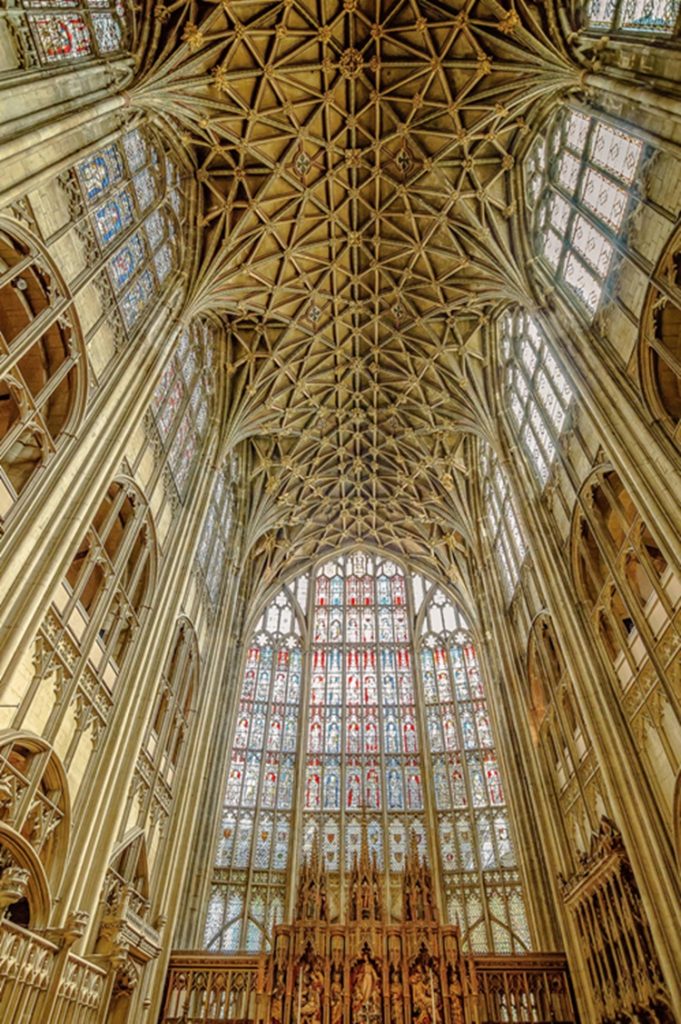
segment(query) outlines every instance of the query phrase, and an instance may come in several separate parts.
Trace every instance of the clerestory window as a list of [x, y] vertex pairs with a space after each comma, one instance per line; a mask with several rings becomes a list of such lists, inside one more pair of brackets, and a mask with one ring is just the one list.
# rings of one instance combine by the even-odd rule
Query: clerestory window
[[523, 309], [506, 312], [500, 319], [499, 328], [504, 374], [506, 404], [513, 430], [521, 442], [530, 465], [542, 488], [547, 482], [552, 464], [556, 456], [558, 440], [566, 425], [573, 391], [550, 349], [544, 333], [533, 318]]
[[587, 316], [593, 316], [602, 300], [615, 262], [615, 255], [624, 233], [627, 219], [636, 197], [644, 149], [642, 141], [607, 122], [567, 107], [559, 113], [543, 136], [537, 139], [529, 152], [525, 167], [528, 201], [533, 211], [534, 247], [550, 275], [562, 285], [569, 295], [575, 296]]

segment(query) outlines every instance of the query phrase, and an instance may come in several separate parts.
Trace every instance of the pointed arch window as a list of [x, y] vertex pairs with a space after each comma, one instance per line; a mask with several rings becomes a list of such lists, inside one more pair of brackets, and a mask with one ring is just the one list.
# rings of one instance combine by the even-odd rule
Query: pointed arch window
[[216, 334], [211, 325], [203, 321], [197, 321], [182, 331], [174, 354], [164, 372], [152, 399], [151, 408], [154, 424], [179, 496], [183, 500], [206, 436], [216, 360]]
[[22, 0], [7, 12], [12, 21], [22, 61], [29, 66], [51, 67], [78, 63], [91, 59], [109, 59], [128, 50], [131, 42], [132, 24], [131, 15], [122, 0], [48, 0]]
[[[477, 656], [468, 626], [455, 605], [436, 586], [384, 557], [361, 550], [335, 557], [281, 591], [265, 610], [252, 635], [242, 675], [206, 932], [208, 949], [266, 948], [273, 924], [293, 902], [290, 890], [293, 821], [302, 826], [295, 841], [298, 854], [316, 849], [329, 876], [332, 924], [348, 905], [348, 889], [354, 858], [361, 855], [364, 839], [382, 877], [385, 920], [400, 920], [403, 872], [411, 843], [442, 869], [449, 920], [461, 923], [468, 949], [517, 952], [530, 946], [520, 880], [514, 856], [504, 793]], [[302, 674], [299, 625], [294, 612], [305, 608], [308, 583], [309, 660]], [[430, 835], [425, 827], [429, 807], [437, 819], [439, 832]], [[294, 697], [286, 697], [290, 679], [294, 680]], [[415, 617], [414, 595], [422, 608]]]
[[218, 607], [228, 563], [234, 522], [235, 502], [235, 495], [238, 467], [236, 455], [225, 461], [225, 463], [216, 478], [199, 542], [196, 561], [197, 567], [209, 605], [214, 612]]
[[149, 131], [143, 128], [134, 128], [122, 134], [121, 138], [79, 162], [74, 169], [98, 247], [105, 265], [107, 282], [128, 334], [134, 333], [149, 310], [168, 287], [181, 258], [181, 221], [183, 209], [179, 170], [171, 156], [166, 153]]
[[482, 676], [471, 632], [463, 615], [440, 588], [431, 588], [423, 618], [420, 653], [429, 756], [431, 765], [445, 901], [450, 922], [459, 923], [465, 947], [472, 951], [520, 952], [529, 948], [530, 941], [521, 886], [511, 835], [509, 818]]
[[507, 403], [513, 430], [520, 439], [531, 467], [541, 486], [547, 482], [551, 466], [556, 456], [558, 440], [565, 427], [573, 392], [549, 347], [543, 331], [527, 312], [519, 309], [507, 312], [501, 317], [499, 325]]
[[589, 29], [598, 32], [619, 32], [664, 35], [671, 35], [677, 26], [679, 14], [679, 0], [588, 0], [585, 6], [586, 23]]
[[512, 597], [519, 580], [520, 572], [526, 553], [526, 547], [524, 538], [511, 497], [509, 484], [506, 475], [500, 466], [497, 456], [486, 442], [480, 442], [480, 466], [482, 481], [482, 496], [490, 543], [500, 571], [503, 588], [508, 600]]
[[529, 152], [525, 167], [529, 204], [533, 212], [534, 246], [550, 274], [572, 295], [576, 297], [587, 315], [593, 316], [600, 303], [615, 261], [615, 255], [637, 192], [644, 149], [641, 140], [618, 129], [608, 122], [565, 107], [553, 119], [543, 136], [537, 139]]
[[209, 950], [262, 949], [275, 924], [283, 922], [294, 795], [294, 779], [299, 727], [302, 658], [300, 625], [296, 615], [293, 591], [284, 586], [267, 607], [256, 625], [246, 656], [237, 711], [220, 828], [220, 836], [204, 939]]

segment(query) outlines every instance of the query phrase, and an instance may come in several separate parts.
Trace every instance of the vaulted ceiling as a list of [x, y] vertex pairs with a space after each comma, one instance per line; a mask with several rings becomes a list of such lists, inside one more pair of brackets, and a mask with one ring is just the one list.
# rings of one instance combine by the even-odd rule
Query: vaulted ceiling
[[220, 4], [182, 4], [156, 8], [156, 35], [131, 94], [133, 103], [167, 124], [190, 151], [202, 188], [201, 232], [202, 262], [190, 295], [193, 310], [218, 312], [227, 327], [228, 400], [225, 443], [251, 445], [253, 470], [250, 528], [254, 550], [273, 564], [295, 562], [362, 538], [404, 555], [421, 556], [451, 574], [465, 521], [467, 452], [463, 437], [488, 417], [487, 322], [499, 302], [526, 298], [530, 287], [516, 241], [523, 222], [517, 154], [539, 113], [576, 86], [578, 71], [565, 54], [546, 10], [495, 0], [225, 0]]

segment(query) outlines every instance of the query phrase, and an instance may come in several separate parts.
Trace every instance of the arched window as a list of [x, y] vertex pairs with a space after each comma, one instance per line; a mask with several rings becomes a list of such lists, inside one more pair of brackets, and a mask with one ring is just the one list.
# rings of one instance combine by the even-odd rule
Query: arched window
[[432, 588], [427, 601], [421, 632], [421, 661], [425, 710], [446, 907], [450, 921], [460, 924], [464, 948], [473, 951], [520, 952], [528, 947], [530, 941], [499, 766], [482, 677], [470, 630], [461, 612], [439, 588]]
[[234, 522], [235, 502], [235, 490], [237, 475], [237, 458], [233, 456], [227, 460], [216, 478], [208, 510], [199, 542], [197, 554], [197, 566], [209, 604], [214, 611], [218, 607], [226, 571]]
[[521, 568], [526, 552], [525, 543], [512, 502], [507, 478], [500, 466], [496, 455], [487, 443], [480, 442], [480, 465], [483, 507], [487, 522], [489, 542], [496, 559], [506, 597], [510, 600], [518, 583]]
[[499, 325], [507, 404], [513, 428], [522, 443], [531, 466], [542, 488], [547, 481], [556, 453], [558, 440], [565, 426], [568, 410], [573, 392], [550, 350], [543, 332], [526, 311], [518, 309], [506, 312], [500, 319]]
[[647, 295], [641, 320], [641, 332], [639, 346], [640, 371], [643, 389], [654, 412], [662, 421], [669, 432], [679, 441], [679, 425], [681, 421], [681, 230], [676, 230], [657, 268]]
[[[316, 850], [329, 880], [329, 921], [340, 921], [349, 901], [353, 863], [366, 849], [382, 878], [382, 904], [388, 921], [401, 921], [403, 872], [414, 843], [424, 857], [442, 866], [444, 904], [453, 923], [460, 922], [468, 948], [511, 952], [529, 945], [520, 880], [512, 848], [507, 811], [478, 662], [468, 627], [444, 593], [421, 577], [411, 578], [426, 600], [420, 644], [415, 641], [416, 618], [409, 579], [395, 561], [359, 550], [329, 560], [281, 591], [268, 605], [253, 632], [246, 657], [235, 721], [205, 940], [210, 949], [266, 948], [273, 927], [293, 905], [292, 832], [294, 820], [299, 855]], [[307, 608], [309, 662], [301, 660], [301, 630], [296, 613]], [[425, 816], [435, 813], [439, 831], [429, 838]]]
[[[12, 35], [6, 41], [14, 45], [19, 63], [26, 67], [42, 66], [47, 67], [75, 64], [92, 59], [108, 60], [128, 50], [131, 43], [132, 20], [131, 9], [123, 0], [88, 0], [84, 3], [77, 0], [24, 0], [14, 3], [10, 1], [5, 14]], [[0, 20], [0, 42], [3, 34]]]
[[0, 516], [4, 515], [38, 468], [47, 462], [67, 428], [73, 429], [80, 409], [84, 403], [86, 366], [78, 321], [66, 288], [56, 268], [19, 229], [6, 224], [0, 226]]
[[639, 33], [648, 36], [653, 34], [668, 35], [673, 33], [678, 22], [679, 10], [679, 0], [587, 0], [585, 7], [586, 24], [589, 30], [597, 32], [625, 32], [629, 34]]
[[534, 246], [551, 276], [564, 286], [568, 293], [577, 297], [585, 313], [591, 317], [599, 305], [613, 267], [618, 241], [623, 234], [640, 179], [644, 145], [639, 139], [623, 132], [608, 122], [565, 107], [553, 118], [545, 132], [532, 145], [525, 164], [529, 206], [533, 213]]
[[179, 168], [153, 133], [146, 128], [134, 128], [125, 132], [119, 139], [79, 162], [75, 168], [76, 179], [105, 268], [107, 283], [128, 335], [135, 333], [147, 312], [169, 286], [181, 259], [181, 222], [183, 207]]
[[269, 604], [254, 629], [244, 665], [220, 828], [221, 832], [204, 939], [209, 950], [263, 949], [274, 925], [284, 921], [299, 727], [302, 656], [300, 627], [295, 610], [294, 590], [284, 587]]
[[156, 390], [151, 405], [153, 421], [174, 482], [180, 498], [184, 498], [207, 432], [210, 402], [216, 368], [216, 330], [205, 321], [196, 321], [181, 333], [174, 355], [168, 364]]
[[[573, 571], [579, 595], [589, 609], [593, 629], [613, 670], [614, 680], [632, 729], [649, 764], [651, 780], [671, 813], [673, 774], [678, 768], [676, 752], [681, 741], [681, 718], [675, 674], [681, 646], [675, 620], [681, 605], [681, 582], [638, 511], [617, 472], [604, 466], [595, 472], [583, 490], [573, 523], [572, 540]], [[652, 713], [652, 707], [666, 710]]]

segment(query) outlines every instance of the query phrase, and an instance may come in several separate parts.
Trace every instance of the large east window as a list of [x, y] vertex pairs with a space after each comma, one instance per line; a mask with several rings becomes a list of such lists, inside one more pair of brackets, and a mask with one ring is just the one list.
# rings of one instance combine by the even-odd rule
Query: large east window
[[340, 920], [349, 872], [365, 836], [384, 880], [384, 906], [389, 920], [401, 921], [401, 873], [414, 840], [441, 880], [442, 904], [451, 923], [460, 924], [465, 949], [514, 953], [530, 947], [527, 922], [485, 688], [471, 631], [461, 612], [444, 591], [420, 575], [408, 575], [398, 563], [362, 550], [329, 560], [275, 595], [253, 630], [241, 676], [240, 698], [231, 735], [232, 744], [205, 937], [209, 950], [268, 949], [273, 924], [284, 921], [293, 901], [297, 861], [314, 846], [329, 873], [331, 920]]

